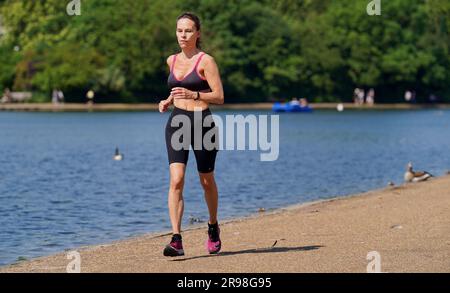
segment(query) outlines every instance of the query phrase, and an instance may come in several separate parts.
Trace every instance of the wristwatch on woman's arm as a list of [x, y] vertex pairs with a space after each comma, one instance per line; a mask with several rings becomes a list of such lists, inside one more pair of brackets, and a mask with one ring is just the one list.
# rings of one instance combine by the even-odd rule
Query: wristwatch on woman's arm
[[194, 100], [198, 100], [200, 97], [200, 92], [197, 92], [196, 94], [196, 98], [194, 98]]

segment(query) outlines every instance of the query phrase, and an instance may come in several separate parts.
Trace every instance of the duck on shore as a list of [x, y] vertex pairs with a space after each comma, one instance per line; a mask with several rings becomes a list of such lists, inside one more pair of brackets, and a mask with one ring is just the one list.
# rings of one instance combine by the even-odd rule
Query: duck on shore
[[404, 180], [407, 182], [420, 182], [425, 181], [434, 176], [425, 171], [413, 171], [413, 167], [411, 162], [409, 162], [407, 166], [407, 170], [404, 175]]

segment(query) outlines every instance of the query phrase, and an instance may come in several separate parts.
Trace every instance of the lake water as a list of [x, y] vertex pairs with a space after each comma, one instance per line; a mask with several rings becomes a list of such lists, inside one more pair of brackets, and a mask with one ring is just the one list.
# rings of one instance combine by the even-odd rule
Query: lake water
[[[103, 243], [145, 233], [170, 230], [166, 201], [169, 176], [164, 137], [164, 127], [169, 114], [144, 112], [94, 113], [32, 113], [0, 112], [0, 264], [13, 263], [19, 258], [32, 258], [86, 245]], [[259, 151], [220, 151], [217, 158], [216, 175], [220, 199], [219, 216], [221, 220], [255, 213], [260, 208], [270, 209], [365, 191], [386, 186], [389, 181], [401, 184], [406, 164], [411, 160], [418, 169], [425, 169], [439, 176], [450, 168], [450, 110], [419, 110], [415, 111], [317, 111], [312, 114], [280, 114], [280, 151], [278, 160], [271, 162], [261, 162]], [[207, 221], [208, 213], [196, 170], [195, 159], [191, 151], [186, 178], [184, 228], [189, 227], [189, 217]], [[222, 117], [227, 114], [264, 115], [272, 113], [261, 111], [215, 111]], [[124, 154], [125, 160], [118, 162], [111, 160], [117, 145]]]

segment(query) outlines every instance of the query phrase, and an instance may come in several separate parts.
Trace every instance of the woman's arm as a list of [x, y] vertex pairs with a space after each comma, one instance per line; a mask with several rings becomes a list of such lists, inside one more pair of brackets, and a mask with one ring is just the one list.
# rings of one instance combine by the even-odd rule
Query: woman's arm
[[[171, 93], [168, 98], [164, 100], [161, 100], [159, 104], [159, 110], [161, 113], [166, 112], [168, 108], [174, 101], [173, 95]], [[170, 71], [170, 69], [173, 61], [173, 55], [172, 55], [168, 57], [166, 61]]]
[[212, 91], [208, 93], [200, 93], [200, 100], [210, 103], [217, 104], [224, 104], [224, 94], [223, 87], [218, 67], [213, 57], [205, 56], [204, 69], [204, 74]]
[[172, 95], [170, 95], [167, 99], [160, 101], [159, 106], [159, 111], [162, 113], [167, 111], [168, 107], [172, 104], [173, 104], [173, 100], [174, 100]]

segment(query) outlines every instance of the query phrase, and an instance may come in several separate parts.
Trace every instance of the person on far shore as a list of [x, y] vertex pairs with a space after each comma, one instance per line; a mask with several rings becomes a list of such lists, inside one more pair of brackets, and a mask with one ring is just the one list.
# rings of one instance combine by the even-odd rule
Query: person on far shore
[[87, 100], [87, 104], [89, 105], [93, 105], [94, 101], [94, 98], [95, 94], [93, 90], [92, 89], [88, 91], [86, 95]]
[[359, 89], [358, 96], [358, 105], [363, 105], [364, 103], [365, 93], [364, 89]]
[[3, 103], [7, 103], [11, 101], [10, 93], [11, 93], [9, 89], [10, 88], [6, 88], [4, 91], [3, 96], [1, 99], [2, 104]]
[[52, 94], [52, 104], [57, 105], [59, 103], [58, 96], [58, 91], [55, 89], [53, 89]]
[[434, 94], [433, 93], [429, 95], [428, 99], [430, 103], [435, 103], [439, 102], [439, 97], [438, 97]]
[[359, 88], [355, 88], [353, 94], [353, 100], [354, 104], [357, 104], [358, 102], [358, 98]]
[[405, 93], [404, 98], [406, 102], [411, 103], [415, 103], [416, 99], [416, 95], [415, 91], [413, 91], [407, 90]]
[[294, 105], [292, 106], [296, 105], [300, 105], [300, 103], [296, 97], [293, 97], [291, 101], [290, 100], [290, 105]]
[[300, 101], [300, 106], [303, 108], [308, 107], [309, 104], [307, 99], [305, 98], [301, 98]]
[[404, 97], [405, 101], [409, 103], [410, 101], [411, 103], [412, 95], [411, 91], [407, 90], [404, 95]]
[[364, 104], [364, 100], [365, 94], [364, 90], [359, 88], [355, 88], [353, 97], [355, 105], [362, 105]]
[[57, 92], [57, 97], [58, 103], [60, 103], [64, 104], [64, 97], [65, 99], [63, 91], [60, 89], [58, 89]]
[[370, 106], [374, 105], [375, 101], [375, 90], [372, 88], [371, 88], [368, 93], [366, 99], [366, 103]]

